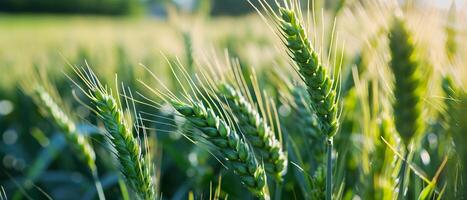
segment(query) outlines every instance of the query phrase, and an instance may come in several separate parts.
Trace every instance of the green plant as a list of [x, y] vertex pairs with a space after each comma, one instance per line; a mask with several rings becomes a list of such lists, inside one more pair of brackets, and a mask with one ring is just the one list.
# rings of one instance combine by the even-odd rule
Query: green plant
[[[283, 41], [288, 53], [298, 68], [298, 71], [307, 88], [311, 102], [311, 106], [317, 115], [319, 124], [320, 132], [327, 137], [327, 152], [326, 195], [326, 199], [331, 199], [332, 193], [332, 160], [333, 138], [337, 131], [339, 126], [338, 116], [339, 110], [338, 102], [339, 78], [332, 79], [333, 76], [328, 72], [326, 67], [322, 63], [317, 52], [313, 48], [311, 43], [306, 33], [301, 14], [300, 4], [294, 0], [285, 0], [277, 4], [279, 13], [275, 12], [267, 2], [260, 0], [261, 4], [268, 15], [272, 16], [273, 19], [280, 31], [281, 40]], [[335, 70], [336, 77], [338, 77], [339, 70]]]

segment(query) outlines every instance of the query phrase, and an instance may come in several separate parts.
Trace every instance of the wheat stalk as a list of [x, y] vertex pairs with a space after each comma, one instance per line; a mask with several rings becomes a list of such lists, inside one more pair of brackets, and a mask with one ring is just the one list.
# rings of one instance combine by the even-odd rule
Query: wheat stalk
[[264, 164], [266, 172], [273, 175], [277, 180], [281, 180], [283, 175], [286, 173], [287, 159], [280, 143], [275, 137], [274, 133], [264, 119], [260, 115], [256, 109], [251, 105], [239, 91], [234, 89], [230, 84], [224, 83], [219, 86], [219, 96], [225, 98], [228, 102], [229, 107], [238, 120], [238, 124], [246, 135], [249, 136], [249, 140], [255, 149], [259, 154], [265, 163]]
[[217, 116], [212, 109], [205, 107], [202, 103], [196, 102], [189, 104], [176, 100], [171, 100], [170, 102], [173, 107], [205, 135], [208, 141], [217, 147], [221, 154], [226, 158], [233, 169], [233, 171], [239, 175], [243, 183], [252, 193], [261, 198], [268, 199], [269, 197], [266, 191], [266, 186], [263, 166], [258, 163], [253, 152], [243, 138], [222, 119]]
[[156, 198], [155, 189], [152, 176], [151, 175], [152, 170], [150, 159], [148, 155], [143, 155], [139, 140], [133, 136], [132, 128], [125, 116], [123, 110], [118, 102], [113, 96], [110, 89], [102, 85], [89, 67], [88, 67], [87, 71], [73, 68], [75, 72], [87, 86], [87, 90], [83, 90], [94, 105], [96, 114], [100, 117], [108, 133], [106, 136], [110, 141], [115, 149], [115, 153], [121, 166], [121, 171], [129, 183], [130, 187], [135, 191], [139, 198], [147, 200], [152, 200]]

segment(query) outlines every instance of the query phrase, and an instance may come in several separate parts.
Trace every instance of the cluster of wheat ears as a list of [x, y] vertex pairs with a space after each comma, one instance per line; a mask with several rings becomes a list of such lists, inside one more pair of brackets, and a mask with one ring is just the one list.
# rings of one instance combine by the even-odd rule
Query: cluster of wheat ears
[[[207, 147], [228, 170], [238, 175], [238, 180], [256, 197], [262, 199], [281, 198], [279, 191], [288, 184], [285, 177], [292, 172], [296, 175], [297, 184], [302, 190], [302, 197], [308, 199], [342, 199], [341, 183], [333, 182], [338, 175], [335, 164], [336, 156], [342, 148], [335, 146], [335, 135], [341, 133], [340, 126], [347, 121], [342, 118], [344, 111], [351, 112], [355, 105], [346, 105], [342, 99], [349, 94], [347, 83], [341, 83], [343, 73], [338, 59], [326, 63], [308, 34], [307, 17], [302, 14], [302, 5], [296, 0], [284, 0], [273, 5], [263, 0], [259, 0], [252, 5], [279, 38], [302, 83], [292, 84], [285, 80], [281, 83], [289, 88], [290, 94], [283, 100], [289, 102], [297, 117], [293, 124], [297, 127], [296, 134], [289, 131], [286, 138], [275, 101], [262, 90], [254, 73], [245, 78], [237, 61], [228, 59], [227, 66], [206, 63], [208, 67], [194, 74], [178, 63], [171, 66], [174, 78], [179, 85], [179, 91], [173, 91], [168, 88], [155, 71], [143, 66], [159, 85], [155, 86], [139, 81], [144, 88], [152, 92], [153, 97], [144, 94], [118, 85], [114, 88], [100, 82], [89, 66], [73, 66], [74, 75], [70, 79], [82, 95], [76, 99], [90, 103], [83, 103], [99, 117], [106, 131], [105, 135], [119, 164], [121, 173], [138, 199], [157, 199], [163, 196], [158, 189], [162, 183], [157, 183], [157, 167], [153, 163], [144, 122], [148, 113], [137, 111], [134, 104], [144, 104], [159, 108], [169, 105], [176, 116], [185, 120], [190, 126], [182, 134], [195, 144]], [[423, 117], [424, 103], [424, 88], [420, 61], [416, 55], [416, 46], [403, 16], [391, 16], [390, 26], [387, 30], [390, 61], [387, 65], [393, 76], [391, 109], [383, 111], [380, 135], [385, 144], [391, 147], [391, 152], [398, 156], [394, 158], [383, 159], [384, 163], [378, 165], [380, 171], [388, 170], [398, 159], [396, 173], [382, 178], [393, 179], [385, 181], [380, 187], [389, 187], [395, 198], [406, 199], [405, 192], [410, 180], [409, 176], [413, 171], [419, 179], [427, 180], [410, 163], [417, 136], [422, 135], [427, 124]], [[65, 107], [59, 96], [45, 78], [39, 78], [34, 85], [24, 85], [25, 89], [63, 132], [75, 152], [94, 175], [99, 198], [105, 200], [105, 194], [100, 185], [95, 161], [96, 157], [89, 139], [78, 132], [75, 120]], [[455, 83], [451, 77], [447, 76], [443, 79], [442, 88], [446, 95], [445, 109], [453, 112], [457, 109], [458, 101], [464, 93]], [[440, 196], [444, 190], [436, 185], [437, 180], [428, 181], [430, 187], [420, 193], [420, 198], [427, 198], [431, 195]], [[444, 124], [453, 137], [459, 137], [455, 120], [456, 114], [443, 116]], [[357, 80], [361, 69], [354, 68], [349, 74], [353, 77], [355, 87], [373, 87], [370, 80], [367, 86]], [[401, 141], [398, 149], [392, 148], [394, 141], [389, 141], [384, 138], [394, 130], [398, 133]], [[311, 159], [316, 166], [307, 167], [309, 158], [303, 158], [303, 151], [311, 151]], [[292, 144], [290, 139], [295, 137], [312, 142], [298, 145]], [[339, 145], [344, 146], [350, 141], [339, 141]], [[377, 145], [376, 153], [382, 148]]]

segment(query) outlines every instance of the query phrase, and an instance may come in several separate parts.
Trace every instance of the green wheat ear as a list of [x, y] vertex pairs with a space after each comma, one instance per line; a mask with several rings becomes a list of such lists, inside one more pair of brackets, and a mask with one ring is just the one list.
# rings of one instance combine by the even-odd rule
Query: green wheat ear
[[75, 151], [80, 159], [85, 163], [86, 163], [90, 170], [94, 172], [96, 170], [95, 159], [95, 153], [91, 145], [87, 140], [84, 135], [78, 132], [75, 122], [66, 114], [54, 100], [50, 94], [40, 85], [36, 85], [34, 88], [34, 93], [38, 98], [37, 103], [43, 108], [44, 108], [54, 121], [57, 126], [62, 130], [67, 140]]
[[228, 105], [237, 119], [240, 127], [245, 134], [249, 136], [250, 142], [256, 151], [259, 152], [260, 157], [263, 159], [265, 167], [267, 173], [272, 174], [277, 180], [282, 181], [282, 176], [286, 173], [287, 161], [287, 157], [286, 157], [281, 144], [276, 138], [274, 133], [271, 128], [261, 116], [255, 108], [246, 99], [239, 90], [234, 89], [230, 84], [224, 83], [219, 86], [219, 97], [224, 97], [227, 101]]
[[[340, 69], [334, 68], [333, 73], [328, 72], [326, 67], [322, 63], [317, 52], [313, 48], [302, 22], [302, 15], [299, 0], [283, 0], [282, 3], [275, 1], [278, 8], [278, 12], [273, 10], [266, 0], [258, 0], [267, 15], [272, 18], [275, 24], [279, 30], [278, 34], [285, 46], [288, 54], [297, 66], [299, 74], [307, 87], [307, 90], [310, 96], [311, 107], [318, 118], [320, 132], [327, 138], [326, 173], [326, 199], [330, 200], [332, 196], [333, 187], [332, 180], [333, 169], [332, 164], [333, 136], [337, 133], [339, 126], [339, 97], [340, 83], [339, 79]], [[265, 17], [260, 11], [261, 16]], [[334, 79], [332, 78], [334, 73]]]
[[90, 68], [81, 70], [73, 68], [74, 72], [80, 77], [87, 87], [86, 90], [82, 89], [86, 94], [94, 106], [96, 115], [102, 120], [106, 130], [108, 131], [107, 137], [115, 149], [115, 153], [121, 167], [121, 171], [130, 186], [140, 199], [152, 200], [157, 198], [153, 181], [152, 172], [152, 165], [150, 161], [150, 156], [143, 154], [143, 150], [138, 139], [133, 136], [133, 131], [128, 119], [125, 116], [123, 110], [118, 102], [111, 93], [113, 91], [101, 85], [97, 77]]
[[176, 100], [170, 100], [171, 105], [181, 114], [204, 134], [207, 140], [218, 148], [219, 152], [225, 157], [235, 173], [239, 175], [242, 182], [253, 194], [260, 198], [269, 199], [267, 192], [267, 187], [263, 168], [257, 161], [253, 152], [247, 143], [234, 129], [229, 126], [227, 122], [217, 116], [211, 108], [205, 107], [201, 102], [196, 102], [189, 104]]
[[110, 139], [118, 153], [117, 155], [122, 166], [122, 172], [130, 183], [134, 190], [138, 192], [139, 196], [144, 199], [155, 199], [155, 194], [152, 179], [150, 166], [147, 159], [141, 154], [142, 150], [137, 139], [133, 135], [131, 127], [125, 121], [123, 112], [119, 107], [115, 99], [107, 91], [95, 90], [94, 92], [94, 99], [92, 99], [96, 105], [97, 111], [103, 121], [104, 125], [111, 137]]
[[282, 7], [279, 7], [280, 15], [278, 21], [284, 42], [288, 50], [290, 56], [298, 67], [298, 71], [303, 80], [304, 81], [311, 100], [311, 105], [319, 119], [320, 127], [321, 130], [328, 138], [332, 138], [336, 133], [339, 125], [338, 118], [338, 98], [337, 93], [339, 82], [332, 80], [330, 75], [322, 64], [317, 53], [313, 48], [306, 34], [296, 10]]
[[389, 33], [389, 45], [391, 56], [390, 67], [394, 75], [395, 80], [394, 85], [394, 91], [395, 101], [393, 104], [396, 128], [405, 144], [408, 145], [413, 137], [423, 132], [423, 128], [424, 124], [421, 116], [422, 112], [422, 88], [423, 90], [420, 74], [420, 63], [415, 52], [415, 46], [410, 32], [407, 30], [405, 22], [401, 18], [397, 17], [394, 20]]

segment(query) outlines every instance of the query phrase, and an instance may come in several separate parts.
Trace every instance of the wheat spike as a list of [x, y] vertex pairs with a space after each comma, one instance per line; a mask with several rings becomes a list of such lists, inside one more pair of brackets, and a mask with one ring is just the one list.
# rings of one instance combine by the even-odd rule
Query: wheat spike
[[139, 198], [147, 200], [152, 200], [156, 198], [154, 185], [152, 176], [151, 175], [152, 169], [149, 157], [148, 155], [144, 155], [138, 139], [133, 136], [132, 126], [128, 122], [120, 105], [113, 96], [110, 89], [103, 87], [91, 69], [81, 70], [73, 68], [75, 72], [87, 86], [87, 90], [86, 94], [94, 105], [96, 114], [100, 117], [108, 133], [107, 136], [115, 149], [115, 153], [121, 166], [121, 171], [127, 180], [130, 186], [135, 192]]
[[422, 111], [422, 91], [419, 68], [420, 68], [418, 59], [415, 54], [415, 47], [413, 40], [402, 18], [396, 17], [393, 22], [389, 35], [389, 44], [391, 56], [390, 66], [394, 74], [395, 79], [394, 86], [394, 91], [395, 101], [393, 105], [396, 128], [405, 144], [408, 145], [413, 136], [423, 132], [423, 118], [421, 117]]
[[266, 186], [263, 167], [256, 160], [254, 153], [244, 139], [222, 119], [217, 116], [212, 109], [205, 107], [202, 103], [196, 102], [190, 105], [180, 101], [174, 100], [170, 102], [173, 107], [204, 134], [209, 142], [216, 146], [220, 152], [228, 161], [234, 172], [238, 174], [244, 184], [252, 193], [261, 198], [268, 199], [268, 195], [266, 192]]

